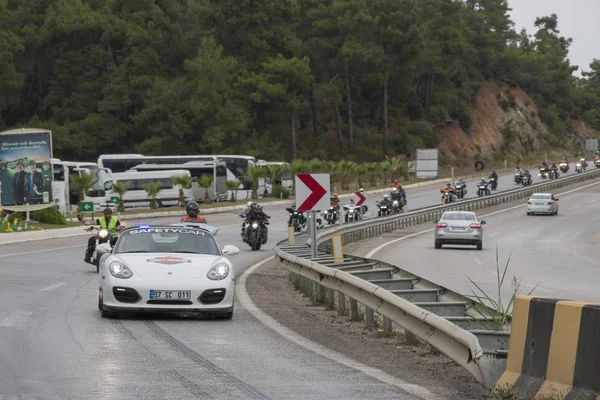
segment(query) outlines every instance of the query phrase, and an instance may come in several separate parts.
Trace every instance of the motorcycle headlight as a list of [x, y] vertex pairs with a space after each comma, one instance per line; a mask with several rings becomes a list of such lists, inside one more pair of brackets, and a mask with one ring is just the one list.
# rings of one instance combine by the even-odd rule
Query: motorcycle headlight
[[225, 278], [229, 275], [229, 267], [227, 264], [223, 263], [219, 263], [211, 268], [207, 273], [207, 277], [212, 280], [221, 280]]
[[254, 229], [258, 228], [258, 223], [257, 222], [253, 222], [252, 225], [252, 226]]
[[131, 270], [126, 266], [122, 263], [118, 261], [113, 261], [109, 266], [109, 271], [114, 277], [122, 279], [126, 279], [130, 278], [133, 274]]
[[394, 200], [393, 204], [396, 205], [400, 204], [399, 203], [398, 200]]
[[99, 237], [103, 239], [107, 237], [109, 233], [107, 229], [101, 229], [98, 234]]

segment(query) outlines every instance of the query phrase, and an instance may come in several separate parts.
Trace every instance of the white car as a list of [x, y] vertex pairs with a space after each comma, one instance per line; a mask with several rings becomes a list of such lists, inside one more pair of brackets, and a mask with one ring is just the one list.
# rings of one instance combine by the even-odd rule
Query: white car
[[554, 215], [558, 214], [558, 200], [553, 194], [547, 193], [535, 193], [528, 199], [527, 210], [527, 215], [530, 215], [538, 213], [545, 214]]
[[109, 255], [101, 261], [99, 280], [99, 297], [98, 304], [102, 317], [109, 317], [113, 314], [133, 312], [176, 313], [192, 311], [212, 315], [220, 319], [232, 319], [234, 307], [234, 272], [231, 262], [224, 256], [238, 254], [240, 250], [236, 246], [227, 245], [221, 250], [210, 231], [201, 227], [158, 225], [134, 227], [124, 230]]

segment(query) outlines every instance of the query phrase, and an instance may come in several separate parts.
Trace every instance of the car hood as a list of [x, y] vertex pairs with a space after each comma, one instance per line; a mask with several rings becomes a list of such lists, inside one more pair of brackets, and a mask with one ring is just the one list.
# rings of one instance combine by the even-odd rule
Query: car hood
[[109, 261], [120, 261], [132, 270], [134, 274], [146, 278], [164, 278], [168, 275], [186, 278], [197, 278], [205, 276], [211, 267], [219, 263], [226, 263], [231, 269], [231, 263], [225, 257], [220, 256], [197, 254], [155, 253], [139, 253], [135, 254], [121, 254], [113, 255]]

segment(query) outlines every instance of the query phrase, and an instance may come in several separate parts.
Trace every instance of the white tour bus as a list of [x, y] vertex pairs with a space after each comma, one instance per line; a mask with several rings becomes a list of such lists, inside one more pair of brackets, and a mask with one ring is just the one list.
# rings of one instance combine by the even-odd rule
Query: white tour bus
[[97, 164], [88, 162], [65, 161], [55, 158], [51, 160], [53, 175], [53, 198], [55, 203], [62, 213], [68, 213], [72, 207], [76, 207], [79, 201], [80, 194], [78, 190], [71, 188], [69, 182], [69, 177], [74, 174], [78, 174], [91, 173], [94, 177], [94, 185], [85, 194], [83, 201], [93, 202], [95, 209], [101, 208], [101, 204], [106, 203], [109, 199], [109, 195], [112, 184], [110, 181], [110, 174], [105, 170], [99, 169]]
[[[122, 200], [125, 207], [146, 208], [150, 207], [151, 199], [145, 189], [146, 184], [158, 182], [161, 189], [157, 196], [158, 204], [159, 207], [168, 206], [177, 206], [179, 198], [179, 185], [173, 184], [172, 178], [175, 176], [186, 175], [191, 178], [190, 171], [183, 169], [178, 170], [158, 171], [131, 171], [112, 174], [112, 183], [130, 182], [129, 187]], [[185, 201], [193, 199], [192, 189], [183, 188]], [[109, 197], [118, 196], [112, 189]]]
[[[259, 160], [257, 165], [262, 168], [266, 168], [270, 165], [282, 166], [282, 167], [286, 168], [285, 172], [282, 174], [281, 179], [275, 182], [275, 185], [280, 185], [286, 188], [291, 191], [293, 187], [291, 173], [289, 172], [290, 164], [286, 162], [271, 162], [263, 160]], [[259, 186], [262, 188], [264, 185], [264, 192], [265, 190], [270, 197], [271, 193], [272, 195], [273, 185], [271, 177], [264, 177], [266, 178], [261, 178]]]
[[[244, 155], [185, 155], [163, 156], [145, 156], [141, 154], [108, 154], [102, 155], [98, 158], [98, 167], [110, 169], [113, 173], [124, 172], [132, 169], [138, 165], [143, 164], [181, 164], [192, 161], [207, 161], [222, 160], [226, 162], [228, 171], [228, 176], [227, 180], [236, 180], [240, 182], [240, 186], [236, 192], [236, 198], [240, 200], [250, 198], [252, 182], [245, 180], [243, 176], [249, 168], [257, 165], [258, 161], [255, 157]], [[264, 192], [264, 188], [259, 185], [258, 192], [260, 194]]]
[[[200, 179], [202, 175], [210, 175], [213, 179], [212, 183], [208, 190], [210, 201], [223, 201], [228, 199], [228, 193], [225, 182], [228, 180], [228, 170], [225, 161], [221, 160], [215, 160], [213, 161], [192, 161], [181, 164], [140, 164], [129, 171], [160, 171], [182, 169], [188, 170], [193, 178]], [[193, 196], [196, 201], [204, 202], [206, 198], [206, 189], [202, 188], [197, 182], [193, 182], [192, 187]]]

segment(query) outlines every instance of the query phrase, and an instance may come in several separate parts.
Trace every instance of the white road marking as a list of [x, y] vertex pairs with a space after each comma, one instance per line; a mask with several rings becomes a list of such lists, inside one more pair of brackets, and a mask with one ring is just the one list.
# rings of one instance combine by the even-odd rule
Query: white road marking
[[567, 210], [573, 210], [578, 208], [580, 206], [574, 206], [572, 207], [571, 207]]
[[474, 260], [477, 264], [481, 266], [482, 265], [484, 264], [477, 258], [474, 258]]
[[[384, 248], [391, 244], [413, 237], [426, 233], [431, 232], [435, 230], [435, 229], [430, 229], [419, 232], [399, 238], [392, 240], [377, 247], [365, 255], [364, 258], [371, 258], [375, 254]], [[485, 215], [481, 215], [480, 218], [492, 216], [498, 214], [507, 212], [516, 209], [527, 206], [527, 204], [522, 204], [493, 212]], [[579, 191], [585, 189], [589, 187], [595, 186], [600, 184], [600, 182], [597, 182], [577, 188], [555, 195], [560, 196]]]
[[520, 225], [516, 225], [512, 227], [512, 229], [516, 229], [520, 227]]
[[0, 258], [14, 257], [17, 256], [34, 254], [39, 253], [58, 251], [63, 250], [77, 248], [87, 247], [87, 245], [76, 245], [78, 246], [73, 246], [61, 247], [46, 249], [31, 251], [19, 253], [6, 254], [0, 255]]
[[19, 310], [17, 310], [8, 314], [0, 323], [0, 327], [14, 327], [18, 329], [24, 329], [28, 319], [31, 316], [32, 312]]
[[49, 286], [39, 290], [42, 292], [45, 292], [54, 290], [66, 284], [65, 282], [59, 282]]
[[595, 200], [591, 200], [590, 203], [591, 204], [597, 201], [598, 200], [593, 199]]
[[326, 357], [335, 362], [357, 370], [366, 374], [384, 383], [395, 386], [404, 391], [426, 400], [442, 399], [442, 397], [435, 395], [427, 389], [421, 386], [409, 383], [376, 368], [365, 365], [306, 338], [300, 335], [281, 324], [266, 314], [253, 303], [248, 294], [246, 287], [246, 278], [265, 263], [276, 257], [272, 256], [251, 267], [241, 276], [236, 285], [236, 294], [243, 307], [263, 324], [282, 336], [298, 345], [319, 355]]

